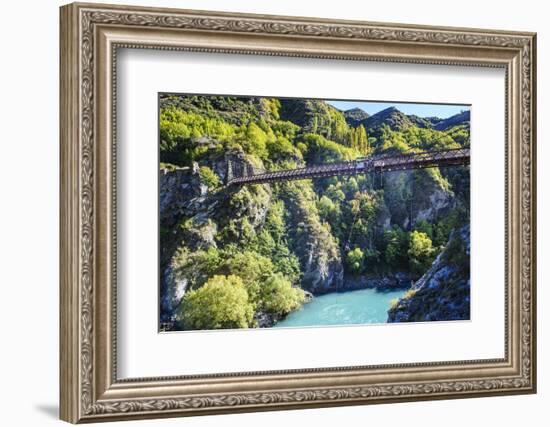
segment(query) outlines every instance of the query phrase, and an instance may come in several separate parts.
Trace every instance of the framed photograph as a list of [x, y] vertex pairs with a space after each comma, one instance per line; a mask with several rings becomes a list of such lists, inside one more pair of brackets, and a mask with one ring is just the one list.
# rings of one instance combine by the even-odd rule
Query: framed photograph
[[536, 392], [536, 232], [535, 133], [536, 55], [535, 34], [530, 33], [88, 4], [73, 4], [61, 7], [61, 241], [60, 325], [61, 418], [71, 423], [527, 393]]

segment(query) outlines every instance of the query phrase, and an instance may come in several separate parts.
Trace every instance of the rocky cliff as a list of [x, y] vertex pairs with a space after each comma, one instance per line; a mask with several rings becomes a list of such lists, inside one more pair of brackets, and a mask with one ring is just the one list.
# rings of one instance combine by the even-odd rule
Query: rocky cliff
[[420, 221], [427, 221], [431, 223], [451, 208], [455, 202], [454, 192], [450, 190], [448, 183], [436, 172], [427, 170], [395, 172], [386, 174], [382, 180], [385, 202], [391, 216], [390, 224], [398, 225], [404, 229], [409, 229]]
[[[189, 283], [189, 278], [184, 275], [177, 274], [174, 268], [174, 259], [180, 246], [185, 245], [191, 249], [205, 249], [216, 246], [214, 238], [217, 232], [217, 225], [212, 219], [219, 201], [208, 194], [208, 187], [201, 179], [197, 165], [192, 168], [161, 169], [159, 179], [159, 204], [161, 244], [160, 249], [160, 275], [161, 293], [160, 309], [162, 321], [167, 321], [171, 319], [186, 291]], [[184, 219], [187, 226], [183, 226]]]
[[[285, 183], [275, 196], [271, 185], [266, 184], [237, 187], [220, 187], [214, 191], [202, 175], [199, 166], [195, 164], [190, 168], [163, 168], [160, 172], [160, 218], [161, 240], [160, 274], [161, 294], [160, 308], [162, 321], [173, 320], [175, 312], [186, 292], [204, 282], [209, 275], [222, 268], [217, 265], [218, 259], [209, 255], [230, 246], [254, 247], [260, 244], [274, 249], [274, 257], [299, 259], [301, 274], [300, 286], [306, 291], [317, 294], [338, 290], [342, 287], [344, 270], [338, 245], [326, 224], [322, 223], [315, 207], [315, 194], [310, 181]], [[291, 252], [285, 253], [286, 246], [280, 241], [278, 247], [269, 231], [270, 226], [266, 226], [267, 216], [281, 205], [288, 213], [285, 218], [276, 218], [275, 221], [286, 221], [281, 230], [283, 236], [275, 236], [278, 240], [287, 239]], [[210, 169], [223, 176], [227, 168], [226, 160], [232, 156], [225, 157], [208, 163]]]
[[341, 289], [343, 285], [344, 270], [339, 247], [327, 224], [321, 222], [315, 203], [315, 194], [310, 183], [306, 181], [288, 184], [284, 186], [283, 199], [289, 212], [289, 234], [291, 238], [291, 245], [300, 260], [303, 273], [301, 287], [314, 294], [325, 293]]
[[414, 284], [409, 292], [392, 306], [388, 313], [388, 322], [414, 322], [423, 321], [470, 320], [470, 229], [468, 225], [452, 233], [447, 244], [426, 273]]

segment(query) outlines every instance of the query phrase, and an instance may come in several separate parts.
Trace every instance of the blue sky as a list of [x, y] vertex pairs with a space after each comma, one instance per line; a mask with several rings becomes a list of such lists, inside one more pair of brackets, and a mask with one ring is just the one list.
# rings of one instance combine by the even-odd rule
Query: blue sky
[[410, 103], [380, 102], [348, 101], [337, 101], [329, 100], [326, 102], [343, 111], [354, 108], [360, 108], [362, 109], [371, 115], [389, 107], [394, 106], [402, 112], [409, 115], [414, 114], [421, 117], [433, 117], [446, 118], [459, 113], [464, 110], [469, 110], [470, 106], [462, 105], [434, 104]]

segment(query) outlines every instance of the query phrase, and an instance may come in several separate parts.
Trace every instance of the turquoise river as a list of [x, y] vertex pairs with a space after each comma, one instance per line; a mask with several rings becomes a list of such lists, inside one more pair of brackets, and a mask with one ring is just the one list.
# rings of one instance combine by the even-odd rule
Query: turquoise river
[[380, 291], [373, 289], [364, 289], [352, 291], [331, 293], [315, 297], [311, 302], [305, 304], [301, 309], [291, 313], [283, 320], [277, 323], [274, 327], [294, 327], [361, 324], [383, 323], [387, 322], [387, 313], [392, 300], [403, 296], [406, 290]]

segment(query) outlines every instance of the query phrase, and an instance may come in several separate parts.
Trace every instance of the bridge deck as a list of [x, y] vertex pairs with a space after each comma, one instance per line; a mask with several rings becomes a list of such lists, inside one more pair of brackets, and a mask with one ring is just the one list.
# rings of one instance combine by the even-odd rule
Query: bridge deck
[[344, 175], [350, 175], [372, 171], [379, 172], [405, 170], [444, 166], [467, 165], [470, 161], [470, 150], [465, 148], [445, 151], [437, 151], [392, 155], [382, 155], [363, 158], [351, 161], [327, 164], [294, 169], [245, 175], [231, 179], [227, 185], [238, 185], [264, 183], [287, 180], [294, 180]]

